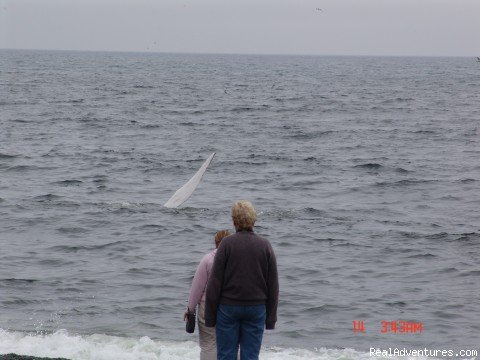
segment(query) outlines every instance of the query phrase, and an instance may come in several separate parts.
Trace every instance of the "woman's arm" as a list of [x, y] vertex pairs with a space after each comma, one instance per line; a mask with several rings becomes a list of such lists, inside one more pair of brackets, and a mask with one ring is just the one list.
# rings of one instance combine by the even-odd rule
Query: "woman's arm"
[[209, 280], [208, 281], [206, 292], [205, 315], [205, 325], [208, 327], [214, 327], [216, 323], [216, 314], [220, 299], [223, 281], [225, 264], [226, 262], [225, 242], [223, 240], [217, 251], [215, 256], [214, 261]]
[[197, 304], [199, 303], [201, 299], [207, 283], [208, 278], [207, 267], [207, 262], [209, 254], [206, 254], [202, 259], [200, 263], [197, 268], [196, 272], [193, 279], [188, 304], [188, 308], [190, 312], [194, 312]]

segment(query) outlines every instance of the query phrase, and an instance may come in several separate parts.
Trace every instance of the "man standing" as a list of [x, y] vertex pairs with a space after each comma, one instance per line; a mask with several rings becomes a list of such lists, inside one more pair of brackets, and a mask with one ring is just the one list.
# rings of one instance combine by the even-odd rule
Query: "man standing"
[[223, 239], [217, 251], [206, 291], [205, 324], [208, 327], [216, 326], [217, 347], [217, 360], [236, 360], [239, 345], [240, 346], [240, 360], [258, 360], [264, 329], [274, 329], [277, 318], [278, 295], [279, 291], [276, 257], [269, 241], [253, 232], [253, 227], [256, 220], [256, 213], [251, 203], [247, 201], [237, 201], [232, 208], [232, 218], [236, 233]]

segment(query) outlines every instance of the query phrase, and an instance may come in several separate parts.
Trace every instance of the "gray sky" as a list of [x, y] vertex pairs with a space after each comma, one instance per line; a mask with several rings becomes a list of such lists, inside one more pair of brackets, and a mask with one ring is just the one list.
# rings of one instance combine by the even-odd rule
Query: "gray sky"
[[223, 53], [369, 55], [480, 56], [480, 0], [196, 0], [0, 0], [0, 48], [96, 50], [129, 51]]

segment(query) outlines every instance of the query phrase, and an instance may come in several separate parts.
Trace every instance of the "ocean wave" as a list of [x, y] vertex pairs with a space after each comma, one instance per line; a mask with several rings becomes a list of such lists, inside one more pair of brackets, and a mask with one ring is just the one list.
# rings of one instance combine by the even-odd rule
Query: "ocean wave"
[[16, 158], [19, 156], [17, 155], [13, 155], [4, 153], [0, 153], [0, 159], [7, 159], [7, 160]]
[[166, 227], [162, 225], [154, 224], [146, 224], [144, 225], [132, 227], [131, 231], [132, 230], [134, 230], [141, 231], [147, 233], [155, 233], [163, 231], [167, 228]]
[[72, 261], [61, 259], [42, 259], [37, 262], [40, 266], [51, 267], [60, 267], [72, 265], [73, 263]]
[[282, 241], [276, 244], [276, 245], [280, 247], [294, 247], [295, 245], [294, 243], [286, 241]]
[[325, 131], [320, 131], [306, 132], [300, 131], [295, 133], [291, 135], [286, 135], [287, 139], [288, 138], [299, 140], [303, 140], [316, 139], [323, 136], [329, 135], [335, 133], [335, 131], [327, 130]]
[[406, 306], [407, 304], [406, 302], [402, 301], [394, 301], [390, 302], [386, 302], [385, 305], [392, 307], [398, 307], [402, 308]]
[[251, 159], [255, 158], [259, 158], [274, 161], [288, 161], [293, 159], [289, 156], [274, 155], [262, 154], [256, 154], [252, 153], [248, 155], [247, 158]]
[[192, 126], [201, 125], [201, 123], [196, 123], [189, 121], [187, 122], [180, 122], [179, 125], [182, 126]]
[[211, 113], [216, 113], [220, 111], [217, 109], [204, 109], [202, 110], [195, 110], [190, 114], [195, 115], [201, 115]]
[[92, 182], [97, 183], [103, 183], [108, 181], [108, 177], [105, 175], [96, 175], [92, 178]]
[[235, 107], [231, 109], [231, 112], [236, 113], [250, 112], [251, 111], [258, 110], [258, 109], [254, 107], [244, 106], [238, 106], [240, 107]]
[[20, 279], [14, 278], [7, 278], [5, 279], [0, 279], [0, 283], [13, 284], [30, 284], [36, 282], [40, 281], [39, 280], [35, 279], [26, 279], [18, 278]]
[[477, 244], [480, 239], [480, 232], [462, 233], [455, 233], [441, 232], [439, 233], [435, 233], [426, 235], [422, 235], [427, 239], [434, 240], [445, 240], [457, 242], [463, 242], [468, 243]]
[[330, 244], [331, 244], [338, 241], [343, 242], [347, 240], [343, 239], [338, 239], [332, 238], [328, 237], [330, 238], [315, 238], [314, 237], [313, 242], [321, 242], [319, 243], [328, 242]]
[[[129, 274], [133, 274], [138, 276], [143, 275], [150, 275], [155, 274], [159, 272], [159, 270], [155, 268], [131, 268], [127, 270], [128, 275]], [[145, 284], [139, 284], [137, 285], [144, 286], [145, 286]], [[147, 285], [150, 286], [152, 285]]]
[[162, 208], [162, 210], [166, 212], [187, 214], [188, 215], [195, 215], [203, 213], [207, 215], [210, 215], [217, 214], [217, 212], [211, 209], [207, 208], [194, 207], [188, 206], [184, 206], [186, 207], [174, 208]]
[[458, 241], [476, 241], [480, 240], [480, 233], [473, 232], [471, 233], [466, 233], [460, 234], [461, 236], [455, 239]]
[[359, 168], [372, 170], [377, 170], [383, 167], [381, 164], [375, 163], [364, 163], [366, 164], [362, 164], [354, 166], [354, 168]]
[[121, 202], [109, 202], [95, 203], [94, 205], [104, 209], [108, 211], [112, 211], [114, 213], [120, 213], [127, 212], [134, 213], [139, 212], [143, 212], [147, 211], [144, 208], [150, 205], [154, 206], [158, 206], [158, 204], [153, 204], [138, 202], [132, 202], [125, 201]]
[[332, 244], [332, 247], [338, 247], [355, 248], [370, 248], [374, 246], [372, 245], [367, 245], [359, 244], [348, 242], [340, 242], [342, 243], [338, 243]]
[[49, 194], [40, 195], [35, 197], [34, 199], [40, 202], [52, 201], [57, 200], [62, 198], [61, 196], [49, 193]]
[[[145, 125], [141, 125], [141, 128], [144, 129], [154, 129], [161, 128], [161, 125], [157, 124], [147, 124]], [[132, 120], [132, 123], [136, 123], [137, 122]]]
[[419, 254], [408, 256], [407, 257], [407, 258], [420, 259], [435, 258], [438, 256], [433, 254], [427, 253], [424, 254]]
[[475, 182], [478, 180], [471, 178], [464, 178], [459, 180], [458, 181], [458, 182], [466, 184]]
[[470, 271], [466, 271], [459, 274], [457, 275], [460, 277], [465, 277], [469, 276], [480, 277], [480, 270], [472, 270]]
[[320, 210], [310, 207], [305, 208], [295, 209], [278, 209], [263, 211], [258, 214], [266, 218], [287, 219], [293, 219], [300, 218], [304, 219], [305, 215], [317, 217], [324, 216], [325, 214], [324, 210]]
[[37, 104], [37, 102], [30, 102], [27, 100], [17, 100], [15, 101], [0, 101], [0, 106], [13, 105], [29, 105]]
[[337, 311], [346, 310], [350, 307], [343, 305], [324, 304], [322, 305], [316, 306], [304, 309], [300, 312], [310, 315], [315, 315], [320, 316], [321, 314], [325, 314], [336, 313]]
[[432, 130], [416, 130], [414, 131], [410, 131], [410, 133], [416, 134], [420, 134], [420, 135], [424, 134], [427, 135], [432, 134], [436, 134], [436, 132]]
[[8, 300], [4, 299], [2, 302], [2, 305], [7, 307], [10, 306], [15, 306], [19, 305], [20, 306], [24, 306], [31, 305], [40, 304], [44, 303], [44, 300], [32, 299], [17, 298], [12, 300]]
[[67, 331], [60, 330], [52, 334], [44, 335], [32, 335], [23, 333], [0, 330], [0, 353], [14, 353], [42, 357], [58, 357], [79, 360], [148, 360], [164, 358], [179, 359], [192, 358], [199, 353], [195, 343], [180, 344], [157, 343], [147, 337], [136, 339], [121, 338], [95, 334], [90, 336], [69, 335]]
[[[65, 330], [59, 330], [51, 334], [35, 334], [6, 331], [0, 328], [0, 354], [7, 354], [15, 353], [28, 356], [82, 360], [158, 360], [162, 359], [177, 360], [194, 359], [199, 358], [200, 349], [196, 341], [170, 341], [154, 340], [146, 336], [139, 338], [132, 338], [112, 336], [100, 334], [86, 335], [78, 335], [70, 334]], [[260, 360], [335, 360], [339, 359], [350, 360], [366, 360], [370, 358], [369, 353], [361, 352], [351, 349], [338, 349], [316, 348], [311, 349], [271, 347], [262, 347], [260, 354]], [[391, 357], [392, 360], [403, 359], [400, 357]]]
[[231, 167], [240, 166], [244, 165], [248, 167], [249, 166], [265, 166], [269, 165], [269, 163], [265, 161], [218, 161], [219, 166]]
[[396, 169], [395, 167], [395, 171], [402, 174], [410, 173], [412, 171], [403, 168], [401, 167], [397, 167]]
[[386, 105], [390, 104], [403, 103], [414, 101], [414, 99], [412, 98], [408, 98], [398, 97], [396, 98], [392, 98], [381, 101], [381, 104]]
[[130, 242], [123, 240], [121, 241], [117, 241], [103, 244], [93, 245], [59, 245], [50, 247], [49, 250], [70, 253], [75, 253], [81, 251], [95, 251], [116, 246]]
[[128, 95], [135, 94], [134, 92], [125, 90], [117, 90], [116, 93], [116, 95]]
[[42, 357], [42, 358], [31, 356], [19, 355], [11, 353], [10, 354], [0, 355], [0, 360], [67, 360], [69, 359], [59, 358], [46, 358]]
[[82, 181], [74, 179], [70, 179], [72, 180], [67, 180], [57, 181], [52, 184], [55, 184], [63, 186], [77, 186], [83, 183]]
[[85, 102], [85, 99], [81, 98], [77, 99], [62, 100], [54, 101], [53, 101], [49, 103], [56, 104], [76, 104]]
[[82, 234], [90, 231], [91, 230], [79, 227], [62, 227], [55, 229], [59, 232], [63, 234]]
[[441, 240], [448, 238], [449, 234], [445, 232], [439, 232], [441, 233], [437, 233], [426, 235], [425, 237], [426, 239]]
[[134, 85], [133, 88], [138, 89], [154, 89], [155, 87], [156, 86], [146, 85]]
[[54, 167], [40, 167], [33, 165], [17, 165], [6, 168], [6, 171], [13, 172], [25, 172], [33, 170], [51, 170], [56, 168]]
[[375, 186], [381, 187], [400, 186], [408, 186], [426, 184], [437, 182], [439, 180], [419, 179], [402, 179], [404, 180], [400, 180], [391, 182], [379, 182], [375, 183]]
[[321, 210], [311, 207], [306, 207], [308, 208], [304, 208], [301, 210], [307, 214], [312, 215], [316, 215], [321, 216], [326, 214], [327, 213], [323, 210]]

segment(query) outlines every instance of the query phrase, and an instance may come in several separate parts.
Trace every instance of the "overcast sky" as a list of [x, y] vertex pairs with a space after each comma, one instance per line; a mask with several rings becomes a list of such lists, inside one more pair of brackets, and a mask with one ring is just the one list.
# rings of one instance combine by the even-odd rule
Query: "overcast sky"
[[480, 0], [194, 0], [0, 0], [0, 48], [176, 52], [273, 54], [375, 55], [480, 56]]

